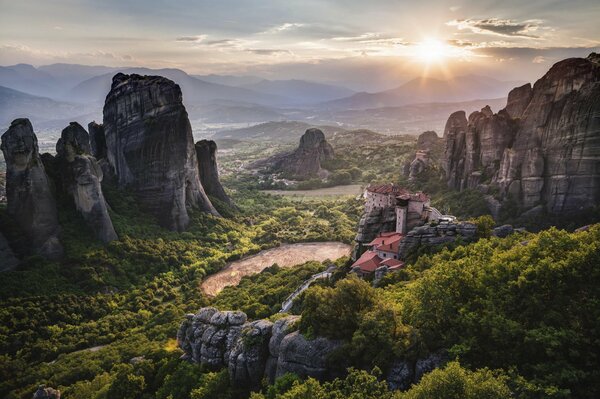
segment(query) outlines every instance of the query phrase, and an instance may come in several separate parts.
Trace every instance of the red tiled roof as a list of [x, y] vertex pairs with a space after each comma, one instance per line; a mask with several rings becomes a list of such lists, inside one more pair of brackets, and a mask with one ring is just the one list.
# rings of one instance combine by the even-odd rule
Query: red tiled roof
[[394, 240], [396, 236], [398, 236], [402, 237], [402, 234], [397, 232], [387, 232], [383, 233], [379, 233], [381, 234], [369, 243], [366, 245], [371, 246], [377, 246], [382, 245], [384, 241], [388, 241], [390, 242]]
[[430, 200], [429, 196], [422, 192], [412, 193], [406, 189], [401, 187], [394, 184], [382, 184], [380, 185], [371, 185], [367, 187], [367, 191], [374, 193], [383, 194], [392, 194], [402, 199], [409, 200], [413, 200], [418, 201], [425, 202]]
[[361, 271], [366, 272], [374, 272], [380, 264], [382, 260], [375, 252], [371, 251], [367, 251], [351, 266], [356, 268], [356, 266], [360, 267]]
[[404, 267], [404, 262], [401, 261], [396, 259], [389, 258], [384, 260], [380, 263], [380, 266], [384, 266], [382, 265], [388, 266], [388, 270], [393, 270], [398, 269]]
[[407, 190], [401, 187], [394, 184], [382, 184], [380, 185], [371, 185], [367, 187], [367, 191], [375, 193], [384, 194], [393, 194], [398, 195], [402, 194], [409, 193]]
[[390, 237], [381, 239], [381, 244], [376, 246], [375, 249], [379, 251], [395, 253], [396, 255], [399, 251], [399, 247], [400, 243], [404, 236], [399, 233], [397, 235]]

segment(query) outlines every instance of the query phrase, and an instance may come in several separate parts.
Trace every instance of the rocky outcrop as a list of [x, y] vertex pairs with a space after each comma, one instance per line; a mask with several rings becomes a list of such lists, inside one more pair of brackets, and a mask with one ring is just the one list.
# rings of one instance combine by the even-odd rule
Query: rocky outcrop
[[0, 272], [13, 270], [19, 265], [19, 261], [13, 252], [8, 242], [2, 233], [0, 231]]
[[36, 391], [33, 396], [33, 399], [60, 399], [61, 395], [60, 391], [50, 387], [46, 387], [45, 385], [40, 385]]
[[230, 353], [229, 357], [228, 370], [232, 380], [236, 386], [244, 386], [252, 389], [256, 389], [260, 388], [269, 356], [269, 344], [272, 334], [273, 323], [266, 320], [258, 320], [245, 324]]
[[188, 208], [195, 207], [207, 212], [218, 215], [204, 191], [199, 178], [198, 163], [188, 115], [182, 101], [182, 95], [180, 87], [170, 80], [159, 76], [126, 75], [118, 72], [113, 78], [111, 89], [106, 98], [104, 109], [104, 128], [107, 150], [107, 157], [120, 187], [129, 187], [135, 192], [142, 207], [155, 216], [161, 225], [170, 229], [180, 231], [185, 229], [189, 222]]
[[386, 380], [391, 390], [408, 390], [413, 384], [417, 384], [425, 374], [435, 369], [443, 366], [448, 360], [448, 358], [444, 352], [434, 352], [425, 357], [414, 360], [398, 359], [391, 366], [386, 376]]
[[196, 153], [198, 161], [200, 181], [207, 195], [214, 197], [227, 204], [232, 205], [231, 200], [224, 190], [219, 179], [219, 177], [216, 156], [217, 146], [215, 142], [211, 140], [200, 140], [195, 145]]
[[256, 162], [249, 167], [254, 168], [265, 168], [271, 172], [276, 173], [280, 173], [284, 176], [293, 179], [304, 180], [315, 177], [325, 178], [329, 174], [326, 170], [322, 168], [322, 163], [334, 157], [334, 151], [332, 147], [326, 140], [322, 131], [316, 128], [309, 128], [301, 138], [299, 146], [295, 151], [276, 155], [265, 160]]
[[444, 223], [424, 225], [413, 229], [407, 233], [400, 243], [399, 250], [399, 258], [404, 260], [421, 246], [436, 246], [453, 242], [459, 237], [465, 242], [472, 242], [476, 240], [477, 232], [477, 227], [473, 223], [467, 222], [444, 222]]
[[431, 150], [439, 146], [442, 141], [435, 131], [425, 131], [418, 136], [417, 141], [417, 150]]
[[55, 200], [48, 177], [38, 151], [37, 139], [29, 119], [17, 119], [12, 122], [10, 127], [2, 136], [1, 148], [3, 152], [7, 167], [6, 183], [7, 201], [7, 212], [17, 223], [31, 241], [31, 247], [33, 252], [50, 259], [56, 259], [62, 257], [63, 249], [59, 239], [59, 227]]
[[333, 372], [327, 363], [327, 356], [341, 345], [341, 342], [335, 341], [322, 337], [317, 337], [313, 340], [309, 340], [299, 332], [296, 331], [285, 336], [280, 344], [277, 365], [276, 378], [288, 373], [293, 373], [303, 378], [310, 377], [321, 379], [331, 378]]
[[57, 155], [56, 159], [63, 188], [73, 199], [76, 208], [98, 239], [105, 243], [118, 239], [108, 212], [107, 205], [102, 191], [101, 184], [103, 177], [103, 173], [95, 158], [90, 154], [91, 148], [88, 134], [83, 127], [76, 122], [72, 122], [62, 132], [56, 146]]
[[93, 121], [88, 124], [88, 128], [90, 140], [91, 150], [91, 154], [98, 160], [106, 158], [107, 153], [106, 140], [103, 125]]
[[571, 58], [555, 64], [533, 87], [526, 85], [510, 91], [506, 108], [494, 115], [488, 107], [472, 114], [467, 122], [463, 111], [452, 114], [447, 122], [444, 134], [445, 144], [445, 167], [448, 185], [456, 189], [476, 188], [482, 183], [487, 183], [498, 192], [497, 197], [500, 201], [514, 200], [522, 212], [541, 205], [544, 211], [553, 214], [573, 214], [582, 212], [600, 202], [600, 143], [597, 138], [600, 131], [600, 68], [597, 55], [592, 54], [587, 58]]
[[403, 174], [411, 181], [415, 180], [416, 178], [428, 168], [431, 162], [432, 157], [437, 160], [443, 141], [434, 131], [426, 131], [419, 135], [417, 142], [417, 149], [415, 157], [412, 161], [405, 164], [403, 168]]
[[384, 208], [374, 208], [369, 211], [367, 209], [360, 219], [357, 234], [355, 240], [360, 243], [366, 243], [370, 242], [382, 232], [391, 232], [396, 230], [396, 212], [395, 207], [386, 207]]
[[339, 346], [338, 342], [321, 337], [310, 340], [295, 330], [299, 316], [289, 316], [278, 320], [274, 323], [264, 320], [248, 322], [245, 314], [241, 312], [221, 312], [214, 308], [201, 308], [199, 313], [187, 315], [177, 334], [177, 340], [180, 347], [184, 352], [184, 358], [213, 369], [223, 368], [227, 367], [232, 383], [236, 386], [254, 389], [259, 388], [264, 377], [272, 382], [278, 377], [288, 373], [294, 373], [302, 377], [311, 376], [317, 378], [327, 378], [332, 373], [327, 364], [327, 356]]

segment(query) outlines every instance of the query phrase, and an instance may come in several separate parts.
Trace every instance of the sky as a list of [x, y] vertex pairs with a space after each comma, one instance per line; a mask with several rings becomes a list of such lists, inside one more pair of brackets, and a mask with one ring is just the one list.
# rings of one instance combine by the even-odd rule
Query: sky
[[476, 74], [504, 80], [532, 81], [541, 76], [554, 62], [567, 57], [584, 56], [600, 49], [600, 0], [520, 0], [451, 0], [447, 1], [363, 0], [326, 1], [306, 0], [177, 0], [0, 0], [0, 65], [28, 63], [36, 66], [55, 63], [119, 66], [143, 66], [153, 68], [180, 68], [191, 74], [212, 74], [254, 75], [272, 79], [295, 78], [342, 84], [358, 89], [382, 89], [417, 76], [448, 78], [459, 75]]

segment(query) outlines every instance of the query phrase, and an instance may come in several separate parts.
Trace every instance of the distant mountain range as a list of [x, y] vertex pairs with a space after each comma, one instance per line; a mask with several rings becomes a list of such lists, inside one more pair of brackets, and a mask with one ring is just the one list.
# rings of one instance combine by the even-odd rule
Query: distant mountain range
[[81, 104], [63, 102], [44, 97], [36, 96], [1, 86], [0, 87], [0, 126], [4, 127], [9, 125], [11, 121], [17, 118], [29, 118], [35, 127], [39, 124], [44, 124], [48, 127], [50, 122], [56, 122], [61, 129], [71, 121], [83, 119], [82, 124], [98, 118], [102, 113], [101, 108], [96, 114], [94, 109]]
[[429, 78], [416, 78], [394, 89], [373, 93], [360, 92], [348, 97], [328, 102], [322, 105], [326, 108], [339, 109], [361, 109], [402, 106], [407, 104], [453, 102], [465, 101], [479, 99], [505, 97], [512, 88], [522, 85], [523, 82], [500, 81], [492, 78], [475, 75], [464, 75], [445, 80]]
[[[343, 125], [352, 128], [370, 128], [387, 134], [416, 133], [432, 129], [440, 130], [449, 109], [479, 109], [488, 103], [494, 110], [504, 105], [504, 99], [486, 100], [475, 100], [505, 97], [510, 90], [522, 82], [507, 82], [476, 75], [466, 75], [446, 80], [428, 79], [414, 79], [393, 89], [374, 93], [356, 93], [345, 87], [303, 80], [268, 80], [255, 76], [213, 75], [190, 75], [178, 69], [122, 68], [68, 64], [55, 64], [37, 67], [26, 64], [0, 67], [0, 123], [5, 126], [15, 117], [29, 117], [35, 126], [52, 129], [71, 120], [77, 120], [85, 125], [91, 119], [101, 119], [103, 104], [114, 74], [118, 72], [165, 76], [181, 86], [185, 104], [192, 122], [202, 124], [204, 130], [215, 132], [224, 128], [226, 124], [255, 124], [271, 121], [300, 121], [320, 125]], [[450, 103], [471, 101], [466, 105]]]

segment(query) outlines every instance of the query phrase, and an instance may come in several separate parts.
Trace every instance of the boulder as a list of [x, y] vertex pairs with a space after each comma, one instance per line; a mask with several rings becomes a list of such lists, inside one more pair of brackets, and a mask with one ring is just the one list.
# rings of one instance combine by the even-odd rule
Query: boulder
[[195, 145], [196, 152], [198, 160], [200, 181], [207, 195], [214, 197], [227, 204], [232, 205], [231, 199], [229, 197], [225, 192], [220, 182], [219, 177], [216, 156], [217, 146], [215, 142], [211, 140], [200, 140]]
[[292, 373], [297, 375], [302, 378], [311, 377], [322, 380], [330, 377], [332, 372], [327, 364], [327, 357], [342, 344], [338, 341], [334, 341], [323, 337], [318, 337], [312, 340], [306, 339], [298, 330], [285, 336], [280, 345], [276, 373], [276, 378], [280, 377], [287, 373]]
[[33, 399], [60, 399], [61, 395], [60, 391], [50, 387], [46, 387], [45, 385], [40, 385], [36, 391], [33, 396]]
[[58, 237], [60, 229], [58, 222], [56, 203], [53, 192], [38, 150], [37, 138], [28, 119], [16, 119], [2, 136], [1, 148], [6, 162], [7, 171], [6, 178], [7, 212], [17, 223], [31, 241], [31, 248], [33, 252], [49, 259], [59, 259], [63, 253], [63, 249]]
[[500, 238], [504, 238], [514, 233], [514, 229], [512, 225], [506, 224], [505, 225], [499, 226], [493, 229], [493, 230], [492, 234], [495, 236]]
[[180, 87], [171, 80], [158, 76], [127, 75], [119, 73], [113, 77], [111, 89], [106, 98], [104, 109], [104, 128], [107, 150], [107, 157], [120, 187], [129, 187], [136, 195], [142, 208], [155, 216], [163, 227], [177, 231], [185, 230], [189, 222], [188, 208], [196, 208], [218, 216], [200, 182], [197, 157], [193, 141], [191, 126], [184, 106]]
[[57, 154], [57, 161], [63, 188], [73, 199], [77, 210], [100, 241], [107, 243], [118, 238], [109, 215], [106, 202], [103, 195], [101, 184], [103, 173], [95, 158], [90, 154], [91, 148], [88, 134], [83, 127], [76, 122], [72, 122], [62, 132], [56, 146]]

